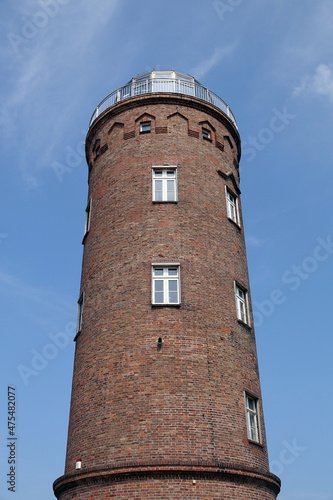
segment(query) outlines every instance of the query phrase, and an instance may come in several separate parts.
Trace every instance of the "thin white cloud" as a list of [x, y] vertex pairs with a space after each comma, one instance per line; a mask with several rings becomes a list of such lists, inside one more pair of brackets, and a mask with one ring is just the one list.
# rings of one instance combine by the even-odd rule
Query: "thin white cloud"
[[258, 247], [262, 246], [262, 241], [257, 238], [256, 236], [252, 235], [246, 237], [246, 241], [247, 245], [254, 247]]
[[[33, 26], [30, 19], [34, 19], [35, 13], [43, 11], [40, 7], [31, 10], [31, 14], [25, 18], [25, 24], [18, 24], [14, 32], [9, 32], [20, 38], [17, 44], [10, 48], [10, 38], [8, 42], [5, 59], [10, 63], [11, 71], [7, 78], [13, 82], [3, 101], [1, 118], [6, 117], [27, 100], [34, 90], [44, 93], [50, 81], [54, 75], [61, 75], [64, 69], [64, 62], [76, 60], [84, 53], [103, 23], [107, 23], [117, 7], [119, 0], [107, 0], [101, 1], [96, 5], [87, 0], [80, 3], [80, 5], [68, 3], [63, 8], [68, 8], [67, 12], [62, 12], [60, 8], [57, 16], [48, 19], [44, 27], [36, 28], [30, 39], [23, 37], [25, 25], [29, 22]], [[66, 21], [64, 23], [61, 14], [63, 14], [71, 20], [75, 18], [76, 22], [71, 24], [71, 29], [68, 29]], [[15, 49], [22, 57], [15, 57]], [[2, 118], [1, 125], [5, 124]]]
[[44, 66], [44, 59], [41, 53], [37, 53], [28, 60], [22, 60], [19, 71], [15, 73], [14, 83], [4, 99], [0, 114], [0, 125], [1, 133], [9, 140], [13, 137], [13, 133], [17, 123], [20, 121], [20, 112], [25, 101], [34, 90], [41, 82], [42, 69]]
[[0, 293], [4, 293], [6, 296], [11, 295], [17, 297], [21, 297], [25, 299], [29, 302], [33, 302], [46, 307], [63, 312], [66, 310], [71, 313], [76, 309], [70, 298], [62, 295], [60, 295], [53, 291], [45, 288], [31, 285], [25, 282], [20, 279], [5, 272], [0, 271]]
[[328, 97], [333, 103], [333, 73], [329, 66], [325, 64], [321, 64], [317, 66], [314, 74], [311, 76], [308, 75], [303, 78], [300, 85], [296, 87], [293, 92], [293, 96], [300, 96], [309, 94], [313, 94], [322, 95]]
[[233, 44], [223, 48], [216, 48], [214, 52], [211, 57], [203, 61], [193, 68], [190, 73], [198, 79], [202, 78], [214, 67], [220, 63], [222, 59], [232, 54], [235, 48], [236, 44]]
[[41, 184], [36, 177], [32, 175], [28, 172], [26, 172], [24, 176], [25, 186], [25, 190], [27, 191], [36, 190], [40, 188]]
[[[6, 76], [8, 84], [1, 89], [0, 131], [4, 147], [19, 148], [19, 160], [16, 164], [20, 170], [23, 182], [27, 190], [38, 189], [40, 184], [38, 169], [51, 162], [45, 161], [45, 151], [52, 151], [54, 145], [59, 143], [59, 138], [65, 129], [59, 125], [70, 113], [70, 108], [80, 101], [80, 90], [75, 73], [75, 66], [79, 67], [83, 60], [87, 50], [91, 50], [95, 40], [99, 40], [98, 33], [110, 22], [121, 0], [101, 0], [97, 3], [85, 0], [79, 4], [73, 0], [54, 2], [56, 9], [54, 14], [45, 14], [41, 3], [36, 3], [29, 0], [22, 0], [17, 8], [10, 9], [6, 19], [7, 25], [7, 47], [0, 52], [3, 62], [3, 66], [7, 68]], [[61, 112], [58, 111], [61, 102]], [[44, 12], [44, 17], [39, 14]], [[28, 38], [27, 33], [32, 33]], [[24, 130], [24, 134], [19, 133]]]

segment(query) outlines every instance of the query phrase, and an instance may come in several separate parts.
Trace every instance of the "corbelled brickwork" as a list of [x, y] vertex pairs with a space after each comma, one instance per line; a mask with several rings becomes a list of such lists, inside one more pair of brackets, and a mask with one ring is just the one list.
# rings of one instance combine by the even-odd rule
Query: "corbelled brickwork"
[[[226, 116], [215, 106], [196, 98], [182, 95], [156, 93], [129, 98], [114, 105], [97, 119], [87, 133], [86, 152], [89, 169], [90, 228], [85, 236], [81, 288], [83, 299], [82, 327], [77, 336], [65, 475], [55, 482], [55, 493], [60, 500], [138, 499], [247, 499], [273, 500], [279, 491], [279, 481], [269, 470], [250, 297], [248, 292], [248, 325], [236, 318], [235, 281], [249, 292], [248, 274], [240, 202], [238, 198], [238, 225], [227, 216], [226, 185], [238, 197], [240, 146], [239, 133]], [[152, 263], [180, 263], [181, 304], [176, 306], [152, 306]], [[169, 203], [152, 202], [152, 166], [177, 166], [178, 201]], [[256, 397], [260, 437], [257, 442], [248, 439], [245, 412], [245, 392]], [[140, 122], [151, 121], [150, 133], [140, 133]], [[76, 459], [82, 459], [82, 470], [75, 471]], [[209, 131], [209, 138], [203, 137], [202, 128]]]

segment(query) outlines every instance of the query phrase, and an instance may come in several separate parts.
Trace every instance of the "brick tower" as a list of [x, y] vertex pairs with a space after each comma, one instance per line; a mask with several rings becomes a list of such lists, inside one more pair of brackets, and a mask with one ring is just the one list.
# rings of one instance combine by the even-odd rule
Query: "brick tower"
[[89, 168], [89, 185], [77, 335], [65, 474], [53, 483], [58, 500], [146, 499], [239, 500], [274, 500], [279, 492], [281, 482], [269, 470], [251, 305], [239, 188], [240, 139], [233, 114], [223, 100], [189, 76], [172, 71], [154, 71], [132, 79], [128, 84], [109, 95], [94, 112], [86, 140], [86, 155]]

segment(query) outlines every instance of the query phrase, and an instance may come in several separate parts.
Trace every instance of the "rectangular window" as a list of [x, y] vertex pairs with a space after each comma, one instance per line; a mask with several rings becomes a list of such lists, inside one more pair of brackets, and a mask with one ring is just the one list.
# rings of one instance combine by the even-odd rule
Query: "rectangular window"
[[247, 324], [248, 324], [247, 303], [247, 293], [245, 289], [241, 287], [236, 283], [235, 284], [235, 294], [236, 302], [237, 318], [243, 322]]
[[172, 202], [177, 201], [177, 172], [175, 167], [169, 167], [165, 168], [157, 167], [153, 167], [153, 201], [158, 202]]
[[202, 129], [202, 136], [205, 140], [206, 139], [210, 140], [211, 138], [211, 134], [210, 130], [203, 128]]
[[83, 314], [84, 296], [84, 295], [82, 292], [81, 294], [78, 301], [78, 315], [77, 328], [77, 332], [81, 331], [82, 327]]
[[231, 192], [227, 187], [226, 190], [227, 210], [227, 214], [230, 219], [234, 222], [239, 225], [238, 211], [237, 200], [237, 196]]
[[165, 264], [159, 265], [157, 264], [152, 266], [152, 303], [156, 305], [176, 305], [180, 304], [180, 279], [179, 264]]
[[89, 231], [90, 227], [91, 209], [91, 198], [90, 198], [87, 205], [86, 210], [85, 230], [85, 236]]
[[246, 418], [248, 440], [249, 439], [253, 441], [259, 442], [259, 437], [258, 418], [257, 413], [258, 403], [258, 399], [249, 394], [245, 393]]
[[149, 133], [151, 130], [151, 121], [140, 122], [140, 133]]

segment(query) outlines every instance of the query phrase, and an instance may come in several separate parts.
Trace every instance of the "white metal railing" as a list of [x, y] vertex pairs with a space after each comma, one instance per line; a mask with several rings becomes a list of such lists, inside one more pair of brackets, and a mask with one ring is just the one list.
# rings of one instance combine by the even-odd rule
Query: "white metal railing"
[[220, 108], [230, 119], [237, 130], [237, 124], [235, 118], [228, 105], [216, 94], [207, 88], [195, 81], [190, 81], [180, 78], [146, 78], [136, 80], [134, 79], [124, 86], [114, 91], [105, 98], [96, 108], [91, 118], [89, 126], [91, 126], [101, 113], [112, 106], [116, 103], [130, 97], [148, 93], [160, 92], [177, 93], [196, 97], [212, 104]]

